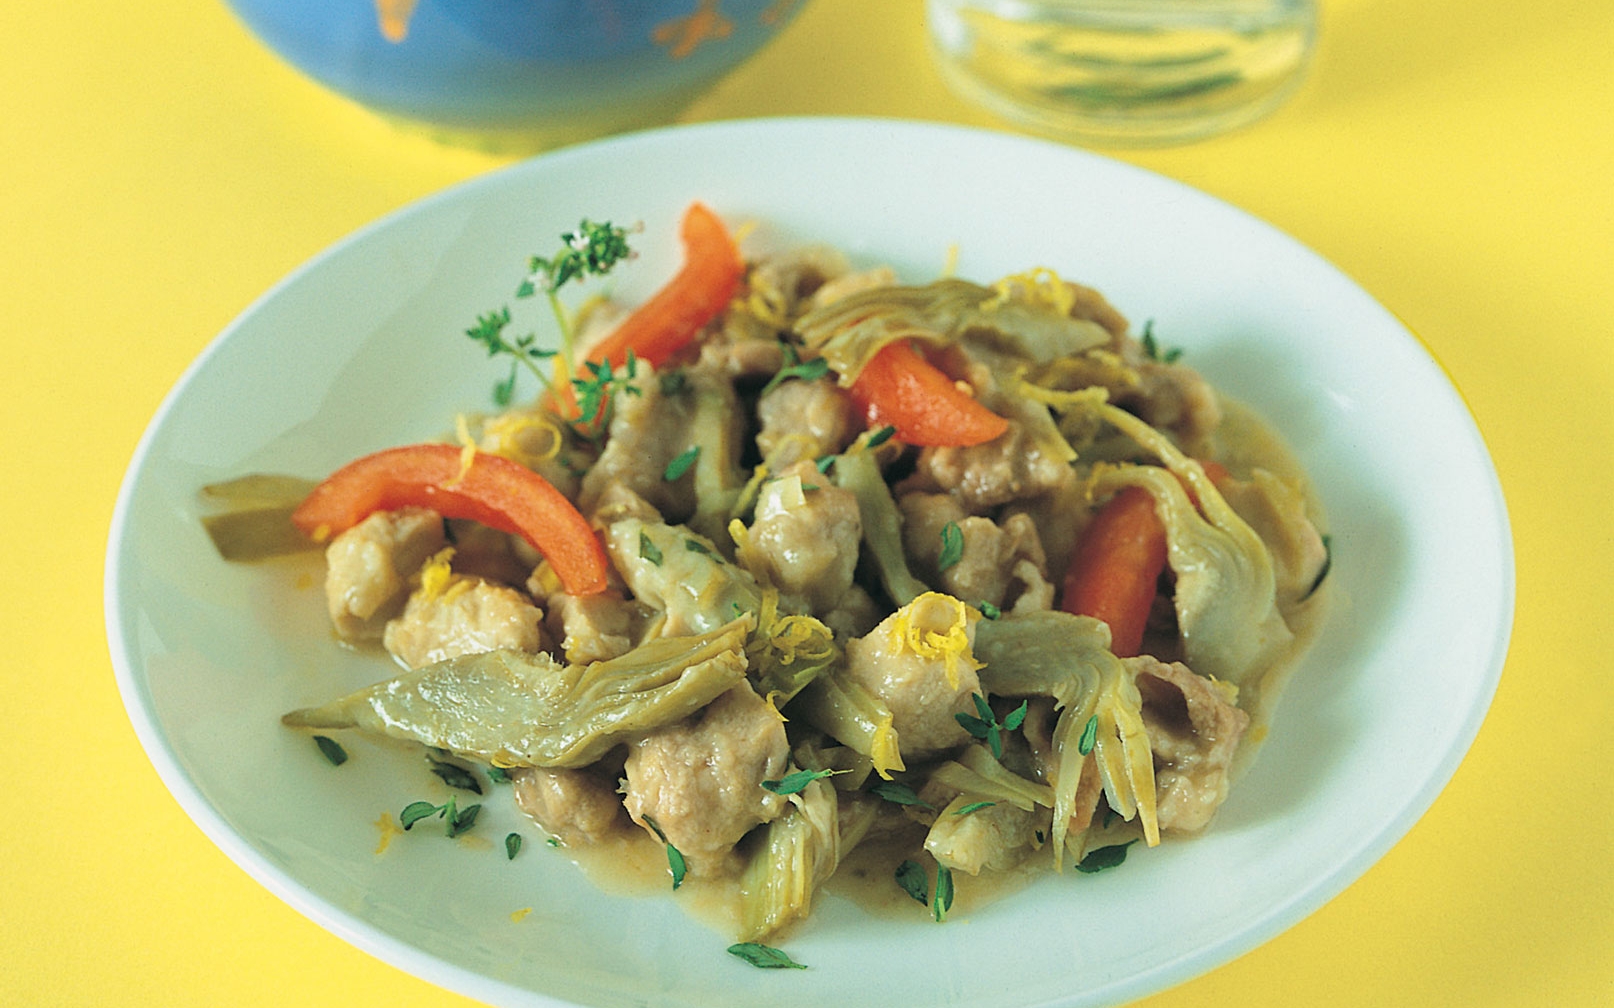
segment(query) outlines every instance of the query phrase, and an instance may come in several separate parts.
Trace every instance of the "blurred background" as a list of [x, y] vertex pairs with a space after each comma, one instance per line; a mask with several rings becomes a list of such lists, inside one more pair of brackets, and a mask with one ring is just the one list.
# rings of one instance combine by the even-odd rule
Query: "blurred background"
[[[236, 868], [183, 816], [138, 748], [113, 682], [101, 618], [101, 574], [113, 496], [140, 433], [179, 374], [224, 325], [282, 276], [335, 240], [412, 200], [509, 163], [516, 155], [443, 144], [336, 96], [277, 57], [219, 0], [8, 5], [0, 18], [0, 233], [6, 237], [0, 331], [7, 357], [5, 517], [14, 539], [0, 555], [8, 597], [0, 632], [9, 649], [0, 676], [11, 739], [10, 815], [0, 834], [0, 1005], [445, 1005], [465, 1002], [366, 956], [294, 913]], [[1189, 184], [1262, 217], [1329, 258], [1408, 324], [1464, 393], [1498, 465], [1514, 524], [1520, 589], [1512, 652], [1494, 707], [1469, 756], [1432, 810], [1380, 864], [1314, 916], [1234, 963], [1145, 1002], [1149, 1005], [1589, 1005], [1614, 1003], [1614, 878], [1606, 840], [1614, 821], [1595, 776], [1609, 757], [1607, 572], [1612, 565], [1614, 314], [1606, 277], [1614, 258], [1614, 91], [1606, 61], [1614, 10], [1605, 0], [1547, 0], [1526, 6], [1489, 0], [1322, 0], [1315, 56], [1301, 85], [1278, 109], [1251, 126], [1190, 144], [1101, 151]], [[920, 0], [817, 0], [795, 5], [760, 52], [674, 114], [678, 122], [784, 115], [888, 116], [1015, 129], [948, 88], [928, 47]]]

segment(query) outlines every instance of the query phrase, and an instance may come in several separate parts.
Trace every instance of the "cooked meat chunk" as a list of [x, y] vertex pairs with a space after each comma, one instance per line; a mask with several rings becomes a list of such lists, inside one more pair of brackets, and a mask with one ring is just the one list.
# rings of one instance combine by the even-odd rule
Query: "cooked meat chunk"
[[514, 798], [519, 808], [547, 832], [565, 845], [596, 843], [627, 827], [628, 823], [620, 798], [615, 791], [615, 781], [589, 769], [523, 767], [509, 770]]
[[[1051, 608], [1054, 591], [1047, 578], [1047, 567], [1034, 520], [1023, 512], [1006, 516], [1000, 525], [986, 517], [968, 516], [955, 498], [946, 494], [909, 493], [897, 501], [903, 517], [904, 546], [918, 576], [951, 595], [975, 604], [983, 601], [999, 607], [1029, 610]], [[945, 570], [937, 569], [944, 530], [949, 523], [958, 525], [964, 547], [958, 560]]]
[[694, 718], [679, 725], [655, 731], [631, 746], [625, 765], [625, 807], [633, 820], [648, 829], [650, 820], [683, 855], [694, 873], [710, 873], [739, 839], [757, 825], [773, 820], [782, 812], [785, 799], [761, 787], [762, 781], [781, 778], [787, 770], [790, 749], [782, 722], [748, 684], [740, 684], [719, 697]]
[[827, 284], [847, 275], [850, 268], [847, 258], [839, 249], [825, 245], [807, 245], [769, 256], [757, 263], [750, 279], [750, 288], [763, 298], [777, 319], [790, 321], [803, 312], [812, 298]]
[[568, 662], [579, 665], [611, 659], [627, 653], [642, 636], [649, 617], [646, 607], [624, 597], [619, 590], [609, 590], [588, 596], [574, 596], [560, 592], [549, 596], [547, 629], [558, 640]]
[[702, 344], [697, 366], [709, 373], [720, 374], [733, 379], [749, 378], [758, 379], [772, 377], [785, 363], [783, 346], [777, 339], [770, 336], [762, 338], [751, 337], [725, 338], [720, 336]]
[[523, 592], [477, 578], [454, 576], [445, 587], [424, 586], [412, 592], [402, 614], [387, 623], [382, 640], [385, 648], [409, 668], [420, 668], [455, 656], [505, 649], [535, 652], [546, 646], [541, 627], [543, 614]]
[[694, 411], [693, 398], [679, 394], [663, 395], [660, 384], [652, 379], [637, 382], [641, 394], [617, 396], [605, 450], [583, 479], [579, 502], [585, 514], [593, 510], [608, 487], [615, 483], [621, 483], [662, 513], [691, 514], [694, 504], [692, 492], [688, 486], [661, 478], [667, 464], [687, 447], [687, 434]]
[[336, 537], [326, 549], [327, 571], [325, 586], [329, 613], [338, 635], [349, 641], [380, 639], [386, 623], [402, 609], [410, 589], [409, 580], [422, 564], [445, 545], [442, 519], [436, 512], [419, 508], [406, 508], [395, 511], [376, 513]]
[[758, 447], [773, 472], [778, 472], [797, 461], [814, 459], [843, 451], [858, 433], [854, 408], [849, 394], [830, 379], [784, 381], [766, 392], [757, 404], [761, 428], [756, 438]]
[[869, 593], [854, 583], [845, 592], [836, 606], [823, 613], [820, 618], [841, 638], [860, 637], [870, 632], [880, 619], [882, 610]]
[[1201, 456], [1210, 453], [1210, 437], [1222, 421], [1222, 408], [1214, 388], [1194, 370], [1180, 365], [1143, 361], [1136, 366], [1141, 383], [1136, 391], [1117, 397], [1116, 404], [1135, 413], [1152, 426], [1168, 432], [1184, 452], [1192, 456]]
[[1064, 285], [1073, 295], [1073, 301], [1069, 314], [1074, 318], [1083, 319], [1095, 322], [1104, 328], [1118, 342], [1127, 332], [1129, 325], [1125, 317], [1095, 288], [1064, 280]]
[[862, 527], [857, 498], [851, 491], [829, 484], [810, 462], [801, 462], [781, 473], [781, 478], [763, 485], [755, 509], [755, 520], [749, 531], [746, 559], [751, 570], [785, 595], [806, 601], [814, 611], [837, 608], [851, 586], [858, 555]]
[[970, 514], [983, 514], [1001, 505], [1042, 495], [1059, 487], [1068, 477], [1069, 464], [1045, 451], [1045, 444], [1032, 436], [1026, 424], [1011, 417], [1009, 430], [992, 441], [969, 447], [927, 447], [921, 451], [918, 460], [918, 474], [934, 488], [953, 494]]
[[928, 592], [889, 616], [865, 636], [848, 641], [846, 675], [878, 697], [890, 709], [904, 759], [914, 759], [962, 745], [971, 737], [958, 723], [954, 714], [974, 712], [970, 696], [981, 689], [972, 650], [976, 612], [952, 597]]
[[1142, 715], [1154, 757], [1158, 821], [1161, 829], [1196, 831], [1205, 827], [1228, 794], [1230, 766], [1250, 717], [1230, 702], [1218, 684], [1197, 674], [1181, 663], [1164, 663], [1147, 656], [1123, 659], [1134, 676], [1143, 701]]
[[541, 555], [520, 538], [471, 520], [452, 520], [445, 523], [449, 540], [454, 547], [453, 568], [457, 573], [478, 576], [497, 583], [519, 585], [529, 576]]

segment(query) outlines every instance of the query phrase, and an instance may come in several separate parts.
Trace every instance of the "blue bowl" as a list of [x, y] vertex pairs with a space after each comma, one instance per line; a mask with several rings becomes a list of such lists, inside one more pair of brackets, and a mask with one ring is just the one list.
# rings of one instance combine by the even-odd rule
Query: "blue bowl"
[[393, 120], [421, 126], [445, 139], [496, 149], [538, 149], [670, 120], [717, 80], [753, 54], [790, 21], [807, 0], [225, 0], [236, 14], [268, 48], [321, 84]]

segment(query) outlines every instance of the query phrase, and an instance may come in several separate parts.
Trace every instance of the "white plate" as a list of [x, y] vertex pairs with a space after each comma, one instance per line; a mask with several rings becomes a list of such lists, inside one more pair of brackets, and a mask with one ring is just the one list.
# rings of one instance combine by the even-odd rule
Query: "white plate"
[[[318, 923], [395, 966], [488, 1003], [615, 1006], [1090, 1005], [1134, 999], [1212, 969], [1291, 926], [1357, 878], [1415, 823], [1453, 773], [1481, 723], [1502, 667], [1512, 615], [1512, 550], [1499, 486], [1473, 422], [1441, 371], [1394, 318], [1327, 262], [1261, 222], [1175, 182], [1064, 146], [971, 130], [884, 120], [776, 120], [679, 127], [564, 150], [466, 183], [388, 217], [314, 259], [249, 308], [194, 364], [162, 407], [137, 451], [117, 506], [107, 569], [107, 619], [118, 680], [135, 729], [171, 792], [204, 831], [254, 878]], [[476, 832], [496, 840], [483, 850], [413, 831], [378, 858], [376, 818], [432, 793], [416, 759], [355, 742], [351, 762], [335, 770], [278, 715], [388, 674], [389, 666], [333, 645], [309, 565], [238, 566], [219, 561], [199, 529], [193, 495], [201, 484], [258, 469], [319, 476], [362, 452], [442, 433], [456, 410], [483, 408], [500, 368], [460, 334], [477, 313], [506, 302], [528, 254], [544, 252], [583, 216], [645, 222], [641, 256], [617, 282], [624, 297], [647, 295], [677, 264], [677, 215], [697, 197], [736, 223], [755, 217], [775, 239], [829, 241], [864, 262], [890, 262], [915, 281], [936, 276], [956, 245], [960, 275], [983, 279], [1042, 265], [1100, 288], [1139, 326], [1145, 320], [1216, 383], [1278, 423], [1313, 476], [1332, 517], [1336, 586], [1345, 600], [1285, 695], [1269, 742], [1206, 836], [1138, 854], [1121, 869], [1093, 877], [1069, 872], [948, 923], [874, 916], [832, 897], [786, 946], [808, 971], [758, 971], [725, 954], [726, 936], [692, 921], [670, 897], [603, 895], [558, 854], [534, 842], [510, 862], [496, 841], [521, 820], [494, 795]]]

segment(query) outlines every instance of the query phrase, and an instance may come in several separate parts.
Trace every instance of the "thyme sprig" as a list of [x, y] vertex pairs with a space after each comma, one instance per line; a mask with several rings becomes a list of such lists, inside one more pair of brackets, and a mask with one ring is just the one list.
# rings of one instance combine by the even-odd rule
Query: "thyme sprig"
[[507, 407], [512, 400], [520, 366], [526, 367], [546, 389], [553, 386], [550, 378], [538, 364], [559, 357], [562, 375], [574, 375], [575, 336], [572, 318], [560, 298], [560, 291], [568, 284], [607, 274], [619, 263], [636, 255], [628, 244], [629, 229], [609, 223], [582, 219], [577, 229], [560, 235], [561, 248], [552, 256], [529, 256], [527, 274], [516, 288], [515, 297], [526, 300], [541, 293], [548, 302], [561, 334], [560, 348], [554, 351], [540, 346], [535, 331], [512, 337], [505, 332], [513, 322], [508, 305], [477, 316], [475, 325], [465, 331], [467, 336], [483, 345], [491, 356], [506, 355], [512, 357], [509, 374], [495, 385], [493, 395], [496, 404]]

